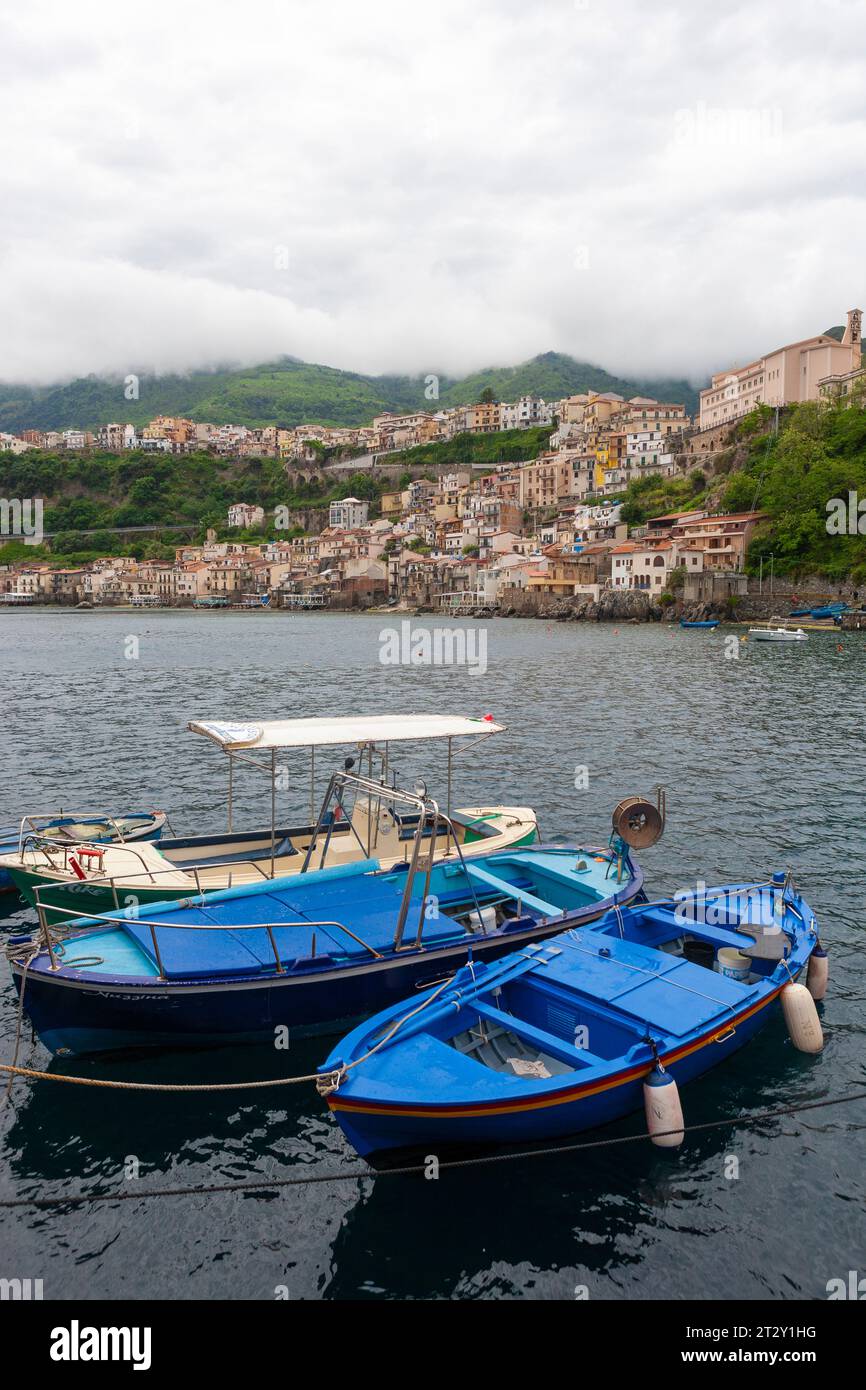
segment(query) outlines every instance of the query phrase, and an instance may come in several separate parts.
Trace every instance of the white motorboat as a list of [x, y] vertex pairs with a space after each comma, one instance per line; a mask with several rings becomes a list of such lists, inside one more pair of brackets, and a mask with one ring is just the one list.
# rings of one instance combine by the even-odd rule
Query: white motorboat
[[760, 628], [753, 628], [749, 630], [749, 637], [757, 641], [790, 642], [804, 642], [808, 640], [807, 633], [800, 628], [793, 629], [768, 626]]
[[[417, 808], [390, 809], [391, 745], [440, 739], [448, 745], [445, 813], [421, 826], [422, 838], [432, 843], [433, 858], [445, 860], [531, 845], [538, 837], [536, 814], [530, 807], [484, 803], [452, 810], [452, 766], [455, 756], [505, 729], [491, 718], [414, 714], [395, 716], [378, 714], [254, 722], [194, 721], [187, 727], [216, 744], [228, 758], [227, 830], [210, 834], [162, 839], [158, 847], [147, 843], [60, 846], [22, 830], [15, 853], [0, 855], [0, 872], [6, 869], [16, 888], [34, 908], [48, 904], [53, 915], [68, 907], [107, 911], [131, 903], [155, 902], [251, 884], [373, 858], [387, 869], [409, 862], [419, 824]], [[292, 750], [309, 752], [310, 824], [286, 826], [277, 818], [276, 793], [287, 772], [276, 756]], [[233, 823], [235, 765], [263, 772], [270, 792], [270, 826], [238, 833]], [[345, 772], [357, 762], [366, 777], [350, 779], [349, 800], [331, 777], [317, 818], [316, 751], [341, 745], [356, 750], [343, 764]]]

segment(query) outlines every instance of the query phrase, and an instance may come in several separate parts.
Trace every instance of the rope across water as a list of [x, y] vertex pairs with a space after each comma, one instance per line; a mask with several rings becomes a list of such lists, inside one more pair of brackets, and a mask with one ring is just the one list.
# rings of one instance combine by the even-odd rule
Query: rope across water
[[[156, 1188], [118, 1192], [0, 1199], [0, 1209], [29, 1208], [44, 1209], [170, 1197], [197, 1196], [225, 1193], [264, 1192], [331, 1182], [351, 1182], [389, 1177], [425, 1175], [428, 1171], [428, 1164], [416, 1164], [377, 1170], [368, 1166], [340, 1172], [317, 1173], [285, 1178], [262, 1178], [249, 1182], [223, 1183], [160, 1189]], [[629, 1135], [519, 1151], [486, 1154], [460, 1159], [437, 1161], [438, 1170], [454, 1170], [541, 1157], [551, 1157], [642, 1142], [653, 1142], [648, 1132]], [[866, 1099], [866, 1089], [841, 1097], [700, 1123], [674, 1132], [688, 1135], [728, 1127], [737, 1127], [845, 1104]]]

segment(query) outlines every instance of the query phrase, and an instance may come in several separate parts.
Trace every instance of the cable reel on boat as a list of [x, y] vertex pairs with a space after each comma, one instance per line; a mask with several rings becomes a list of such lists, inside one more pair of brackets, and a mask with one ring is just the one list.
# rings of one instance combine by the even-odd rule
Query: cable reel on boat
[[615, 807], [612, 818], [613, 832], [632, 849], [649, 848], [659, 840], [665, 828], [666, 812], [666, 802], [664, 790], [659, 787], [656, 805], [645, 797], [633, 796], [625, 798]]

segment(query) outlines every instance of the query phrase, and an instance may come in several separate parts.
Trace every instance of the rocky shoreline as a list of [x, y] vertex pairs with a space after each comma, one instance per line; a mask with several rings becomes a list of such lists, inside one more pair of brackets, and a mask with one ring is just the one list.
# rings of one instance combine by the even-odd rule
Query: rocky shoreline
[[[547, 621], [613, 623], [623, 624], [677, 622], [682, 618], [692, 622], [715, 619], [735, 625], [777, 617], [788, 618], [792, 604], [790, 597], [747, 595], [718, 602], [684, 604], [677, 601], [664, 606], [645, 593], [630, 590], [602, 592], [597, 601], [578, 597], [541, 599], [527, 607], [506, 606], [496, 609], [477, 607], [464, 616], [476, 618], [533, 618]], [[408, 611], [414, 614], [444, 616], [440, 610], [424, 607], [403, 610], [383, 609], [375, 610], [382, 612]]]

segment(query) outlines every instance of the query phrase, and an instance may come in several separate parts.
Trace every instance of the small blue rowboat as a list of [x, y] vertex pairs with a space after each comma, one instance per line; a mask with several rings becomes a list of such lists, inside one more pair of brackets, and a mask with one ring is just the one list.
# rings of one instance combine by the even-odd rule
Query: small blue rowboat
[[[344, 1037], [321, 1068], [323, 1094], [347, 1138], [361, 1156], [399, 1148], [441, 1153], [443, 1145], [509, 1143], [549, 1139], [613, 1121], [642, 1106], [644, 1082], [689, 1082], [742, 1047], [770, 1016], [787, 988], [798, 990], [784, 1005], [793, 1041], [807, 1051], [819, 1051], [822, 1036], [810, 993], [794, 984], [819, 944], [812, 910], [779, 874], [769, 884], [732, 886], [610, 912], [593, 927], [566, 931], [492, 964], [472, 963], [443, 986], [391, 1006]], [[795, 1005], [811, 1017], [812, 1034], [806, 1038], [789, 1016]]]
[[832, 619], [846, 611], [848, 607], [847, 603], [841, 602], [832, 604], [810, 610], [810, 614], [813, 619], [820, 620]]
[[[54, 817], [32, 815], [23, 817], [18, 826], [0, 828], [0, 855], [17, 853], [23, 841], [43, 841], [48, 847], [84, 843], [112, 843], [132, 841], [154, 841], [160, 839], [167, 817], [163, 811], [141, 813], [131, 813], [115, 817], [100, 813], [67, 814]], [[12, 879], [6, 870], [0, 867], [0, 892], [13, 890], [14, 886]]]
[[616, 835], [609, 849], [536, 846], [465, 857], [458, 850], [419, 867], [420, 826], [412, 860], [382, 872], [377, 860], [364, 860], [159, 904], [132, 904], [128, 909], [95, 917], [65, 909], [69, 925], [62, 940], [43, 923], [38, 934], [13, 939], [8, 952], [17, 988], [24, 989], [23, 1006], [45, 1046], [57, 1053], [89, 1053], [129, 1047], [178, 1047], [273, 1039], [276, 1026], [310, 1030], [326, 1022], [358, 1018], [458, 970], [470, 956], [481, 963], [560, 931], [601, 917], [612, 905], [629, 903], [642, 891], [643, 876]]
[[680, 618], [680, 626], [684, 628], [707, 629], [714, 629], [719, 625], [720, 620], [716, 619], [697, 621], [690, 621]]

